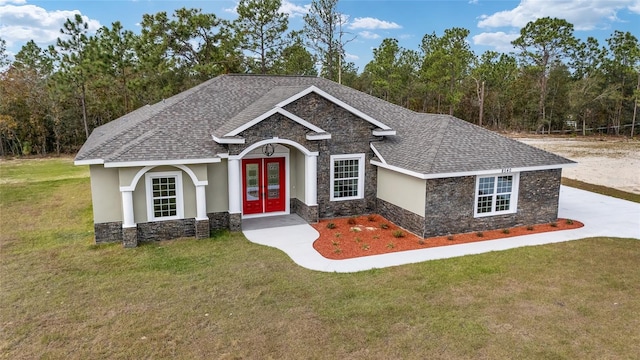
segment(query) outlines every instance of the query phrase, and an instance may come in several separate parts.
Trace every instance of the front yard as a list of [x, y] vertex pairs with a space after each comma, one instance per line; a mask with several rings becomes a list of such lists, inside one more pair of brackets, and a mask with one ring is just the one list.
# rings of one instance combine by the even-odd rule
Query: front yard
[[378, 359], [400, 358], [465, 359], [488, 358], [634, 358], [640, 351], [640, 240], [598, 238], [484, 254], [350, 274], [319, 273], [300, 268], [279, 250], [250, 243], [239, 233], [221, 233], [207, 240], [182, 239], [125, 249], [119, 244], [94, 246], [88, 173], [86, 168], [72, 166], [71, 159], [0, 161], [0, 359], [49, 359], [270, 358], [286, 359], [321, 358]]

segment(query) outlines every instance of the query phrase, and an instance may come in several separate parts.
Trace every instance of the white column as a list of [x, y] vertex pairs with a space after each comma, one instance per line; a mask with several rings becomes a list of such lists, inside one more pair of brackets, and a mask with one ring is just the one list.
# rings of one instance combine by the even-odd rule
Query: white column
[[197, 211], [196, 220], [207, 220], [208, 218], [206, 212], [206, 197], [205, 186], [203, 185], [197, 185], [196, 188], [196, 201]]
[[228, 184], [229, 212], [231, 214], [236, 214], [241, 213], [240, 171], [240, 159], [228, 159]]
[[136, 226], [134, 219], [133, 196], [133, 191], [121, 191], [123, 211], [123, 228], [130, 228]]
[[313, 206], [317, 205], [317, 155], [307, 155], [305, 158], [305, 203], [309, 206]]

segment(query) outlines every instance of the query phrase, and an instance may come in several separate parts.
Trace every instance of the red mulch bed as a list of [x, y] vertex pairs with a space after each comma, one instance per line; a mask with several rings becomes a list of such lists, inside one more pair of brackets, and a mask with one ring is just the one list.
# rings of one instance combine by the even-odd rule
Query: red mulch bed
[[[319, 239], [314, 242], [313, 247], [323, 256], [330, 259], [345, 259], [393, 252], [428, 248], [473, 242], [491, 240], [531, 234], [579, 228], [585, 225], [577, 221], [558, 219], [554, 224], [540, 224], [512, 228], [460, 234], [422, 239], [390, 222], [380, 215], [365, 216], [324, 220], [312, 225], [320, 234]], [[330, 228], [330, 222], [334, 227]]]

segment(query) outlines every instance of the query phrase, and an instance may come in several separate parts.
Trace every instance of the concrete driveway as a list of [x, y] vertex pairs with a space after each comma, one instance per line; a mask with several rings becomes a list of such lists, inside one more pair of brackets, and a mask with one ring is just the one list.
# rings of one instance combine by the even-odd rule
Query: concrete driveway
[[582, 228], [478, 242], [368, 256], [342, 260], [333, 260], [325, 258], [313, 249], [312, 244], [319, 236], [318, 232], [296, 215], [289, 215], [280, 217], [249, 219], [243, 221], [243, 233], [251, 242], [277, 248], [283, 251], [297, 264], [308, 269], [329, 272], [354, 272], [433, 260], [442, 259], [522, 247], [554, 243], [601, 236], [640, 239], [640, 204], [569, 187], [562, 186], [560, 192], [559, 217], [577, 220], [585, 224]]

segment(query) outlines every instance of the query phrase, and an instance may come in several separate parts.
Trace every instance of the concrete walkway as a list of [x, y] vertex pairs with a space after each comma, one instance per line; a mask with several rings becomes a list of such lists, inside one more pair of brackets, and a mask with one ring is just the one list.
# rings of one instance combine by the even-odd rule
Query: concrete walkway
[[513, 248], [561, 242], [585, 238], [602, 236], [640, 239], [640, 204], [593, 193], [569, 187], [562, 186], [560, 193], [559, 217], [577, 220], [585, 224], [582, 228], [478, 242], [399, 252], [341, 260], [333, 260], [322, 257], [311, 245], [319, 236], [318, 232], [296, 215], [249, 219], [243, 220], [243, 233], [251, 242], [277, 248], [283, 251], [298, 265], [313, 270], [329, 272], [354, 272], [420, 262], [509, 249]]

